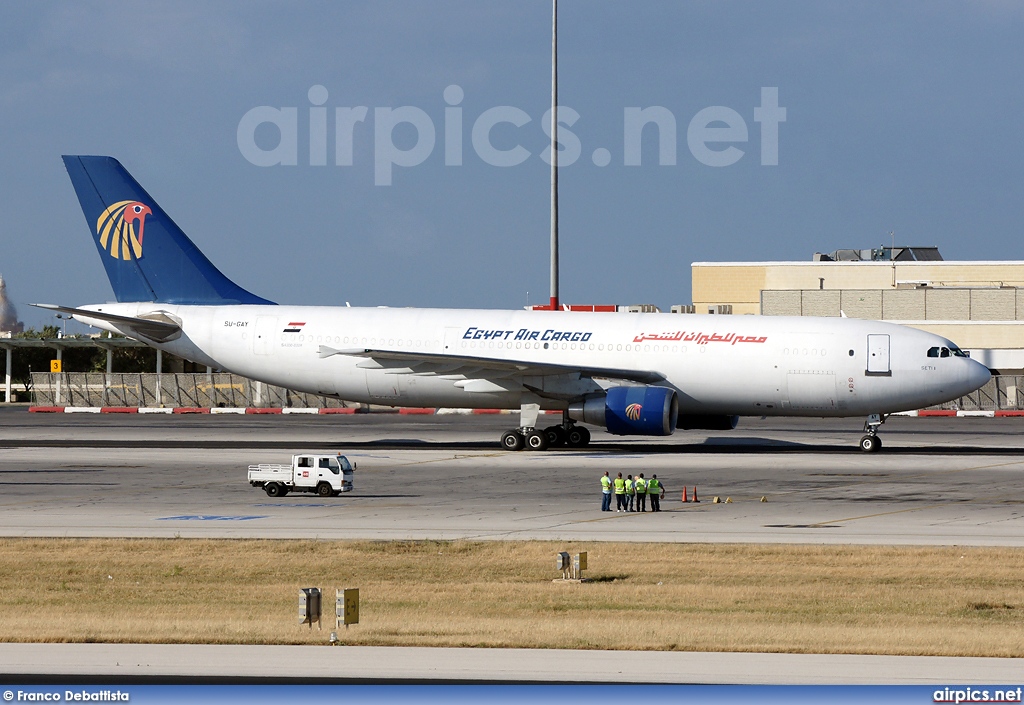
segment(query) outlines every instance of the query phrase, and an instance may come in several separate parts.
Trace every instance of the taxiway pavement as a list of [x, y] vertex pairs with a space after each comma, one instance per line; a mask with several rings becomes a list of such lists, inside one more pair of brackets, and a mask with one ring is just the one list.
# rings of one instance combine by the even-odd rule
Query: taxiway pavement
[[[40, 415], [16, 408], [0, 410], [0, 536], [211, 537], [415, 539], [550, 539], [554, 540], [818, 543], [1024, 546], [1024, 418], [892, 418], [883, 428], [884, 449], [878, 454], [863, 454], [855, 446], [860, 434], [856, 420], [744, 420], [735, 432], [680, 432], [666, 439], [621, 439], [597, 432], [589, 449], [510, 453], [497, 448], [499, 433], [516, 423], [516, 416], [200, 416]], [[340, 450], [358, 463], [354, 493], [327, 499], [296, 493], [274, 500], [246, 483], [246, 466], [255, 462], [287, 462], [292, 452]], [[661, 514], [600, 513], [600, 475], [605, 471], [658, 476], [668, 489]], [[700, 504], [680, 502], [684, 485], [691, 494], [696, 486]]]
[[544, 649], [282, 646], [91, 644], [0, 644], [0, 682], [16, 682], [195, 683], [253, 682], [258, 683], [492, 683], [799, 684], [869, 684], [910, 685], [1019, 684], [1024, 659], [844, 655], [556, 650]]

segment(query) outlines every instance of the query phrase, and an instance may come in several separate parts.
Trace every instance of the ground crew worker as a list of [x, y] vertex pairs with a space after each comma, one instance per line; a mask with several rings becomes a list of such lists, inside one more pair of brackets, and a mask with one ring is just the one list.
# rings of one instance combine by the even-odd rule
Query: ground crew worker
[[628, 512], [634, 512], [635, 490], [635, 485], [632, 474], [628, 475], [627, 476], [625, 484], [627, 509]]
[[602, 492], [602, 504], [601, 511], [611, 511], [610, 507], [611, 497], [611, 479], [607, 470], [601, 478]]
[[625, 482], [620, 471], [614, 481], [614, 488], [616, 499], [616, 511], [620, 512], [625, 510]]
[[656, 474], [654, 474], [648, 484], [648, 492], [651, 502], [652, 512], [660, 512], [660, 499], [664, 497], [665, 490], [663, 486], [658, 480]]
[[646, 512], [647, 483], [644, 478], [644, 474], [640, 473], [636, 478], [634, 482], [634, 486], [636, 494], [636, 511], [641, 512]]

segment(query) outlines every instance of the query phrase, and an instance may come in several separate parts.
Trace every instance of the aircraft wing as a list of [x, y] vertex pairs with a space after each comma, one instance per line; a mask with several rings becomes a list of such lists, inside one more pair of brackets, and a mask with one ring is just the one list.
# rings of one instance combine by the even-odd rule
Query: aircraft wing
[[580, 377], [618, 379], [647, 384], [665, 382], [664, 376], [657, 371], [631, 370], [592, 366], [568, 365], [473, 356], [400, 351], [367, 348], [341, 349], [319, 346], [319, 357], [324, 358], [334, 355], [344, 355], [366, 358], [357, 366], [372, 369], [383, 369], [398, 374], [432, 375], [455, 378], [497, 380], [519, 377], [534, 377], [557, 376], [578, 374]]
[[88, 319], [104, 321], [115, 325], [130, 337], [141, 337], [157, 342], [165, 342], [177, 338], [181, 333], [181, 326], [162, 314], [153, 314], [153, 318], [137, 318], [50, 304], [29, 304], [36, 307], [72, 315], [77, 319], [88, 324]]

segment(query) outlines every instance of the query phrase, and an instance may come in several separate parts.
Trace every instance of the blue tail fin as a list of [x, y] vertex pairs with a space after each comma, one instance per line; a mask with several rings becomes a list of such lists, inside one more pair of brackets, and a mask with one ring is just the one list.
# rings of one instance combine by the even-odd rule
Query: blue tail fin
[[183, 304], [273, 304], [237, 286], [222, 274], [199, 250], [116, 159], [102, 156], [63, 156], [64, 161], [118, 302], [148, 301]]

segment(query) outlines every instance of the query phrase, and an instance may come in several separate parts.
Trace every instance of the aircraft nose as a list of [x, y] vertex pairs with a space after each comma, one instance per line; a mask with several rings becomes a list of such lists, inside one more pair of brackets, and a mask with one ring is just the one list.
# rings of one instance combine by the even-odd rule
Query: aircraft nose
[[967, 373], [967, 381], [972, 391], [976, 390], [989, 382], [992, 376], [990, 370], [982, 364], [974, 360], [967, 360], [969, 367]]

